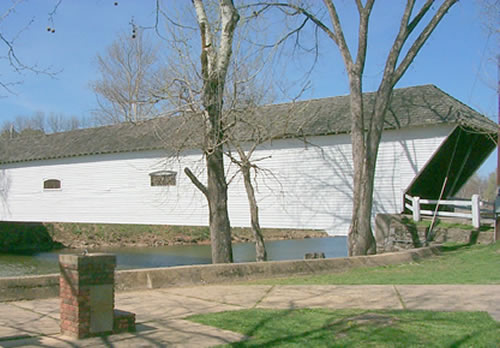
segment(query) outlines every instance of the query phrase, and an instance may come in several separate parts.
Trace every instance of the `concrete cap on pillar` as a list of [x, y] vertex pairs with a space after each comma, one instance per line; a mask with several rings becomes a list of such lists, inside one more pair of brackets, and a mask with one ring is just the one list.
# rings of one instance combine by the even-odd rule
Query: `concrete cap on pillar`
[[85, 255], [75, 254], [59, 254], [59, 262], [67, 267], [74, 268], [78, 268], [82, 266], [93, 264], [103, 264], [116, 266], [116, 255], [107, 253], [90, 253]]

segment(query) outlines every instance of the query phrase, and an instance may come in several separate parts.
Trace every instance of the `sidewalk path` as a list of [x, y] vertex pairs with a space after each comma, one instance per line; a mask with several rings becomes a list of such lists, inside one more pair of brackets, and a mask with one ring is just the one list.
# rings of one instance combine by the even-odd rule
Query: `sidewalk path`
[[487, 311], [495, 320], [500, 321], [500, 285], [404, 285], [316, 286], [220, 285], [218, 286], [201, 286], [182, 288], [170, 288], [133, 292], [117, 293], [115, 298], [116, 308], [136, 313], [137, 325], [137, 332], [92, 338], [78, 341], [59, 335], [59, 298], [51, 299], [0, 303], [0, 347], [137, 347], [143, 346], [154, 347], [176, 346], [181, 347], [207, 347], [245, 339], [242, 335], [194, 323], [182, 319], [194, 314], [253, 308], [277, 308], [281, 309], [311, 307], [318, 307], [335, 309], [348, 308], [375, 309], [419, 309], [445, 311]]

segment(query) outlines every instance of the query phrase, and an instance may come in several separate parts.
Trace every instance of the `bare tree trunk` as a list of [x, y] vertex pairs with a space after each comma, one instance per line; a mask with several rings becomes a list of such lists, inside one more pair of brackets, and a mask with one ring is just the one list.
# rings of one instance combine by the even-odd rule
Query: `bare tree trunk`
[[[352, 140], [353, 176], [353, 197], [352, 218], [348, 238], [348, 249], [349, 255], [357, 255], [372, 254], [376, 253], [376, 245], [371, 228], [371, 213], [372, 205], [373, 183], [375, 171], [375, 166], [370, 164], [368, 160], [368, 150], [365, 138], [365, 131], [363, 111], [364, 107], [362, 96], [361, 74], [354, 70], [350, 78], [350, 102], [352, 122], [351, 124]], [[370, 155], [376, 157], [376, 153]]]
[[225, 140], [224, 133], [223, 104], [224, 90], [228, 68], [231, 57], [234, 32], [239, 19], [239, 15], [231, 0], [218, 0], [221, 19], [219, 44], [214, 37], [217, 31], [212, 29], [202, 0], [192, 0], [194, 5], [200, 30], [202, 48], [200, 57], [203, 82], [202, 99], [205, 128], [204, 140], [205, 144], [203, 149], [206, 160], [207, 170], [207, 184], [206, 188], [189, 169], [184, 170], [191, 180], [204, 194], [207, 200], [209, 208], [209, 223], [211, 236], [212, 258], [212, 263], [228, 263], [233, 262], [231, 242], [231, 230], [227, 207], [227, 185], [223, 157], [223, 148]]
[[222, 148], [218, 147], [211, 153], [206, 154], [207, 172], [208, 179], [207, 182], [207, 198], [209, 209], [209, 224], [211, 240], [212, 263], [229, 263], [233, 262], [233, 258], [231, 242], [231, 230], [227, 207], [227, 185], [224, 170], [223, 155]]
[[[400, 24], [400, 29], [387, 58], [383, 76], [376, 95], [374, 107], [370, 114], [370, 119], [365, 122], [364, 118], [364, 108], [362, 94], [362, 80], [366, 57], [369, 18], [375, 0], [367, 0], [365, 4], [360, 1], [356, 2], [360, 18], [356, 59], [354, 60], [347, 45], [337, 11], [332, 0], [323, 0], [331, 19], [333, 31], [324, 26], [320, 20], [313, 18], [314, 22], [329, 35], [338, 47], [342, 56], [349, 77], [350, 89], [350, 102], [352, 121], [351, 125], [353, 160], [353, 209], [352, 220], [349, 231], [348, 244], [349, 255], [360, 255], [376, 253], [376, 243], [371, 228], [371, 222], [376, 162], [378, 151], [384, 124], [384, 117], [391, 98], [393, 89], [395, 85], [403, 75], [421, 48], [448, 10], [458, 0], [445, 0], [412, 44], [402, 59], [400, 59], [401, 50], [412, 32], [433, 5], [434, 0], [427, 0], [413, 17], [415, 0], [408, 0]], [[310, 19], [312, 14], [305, 13]]]
[[[323, 4], [328, 12], [331, 26], [315, 15], [315, 10], [311, 11], [300, 2], [291, 1], [281, 2], [259, 2], [262, 11], [274, 5], [274, 7], [290, 9], [289, 16], [303, 15], [306, 19], [295, 31], [297, 35], [297, 42], [301, 41], [298, 34], [306, 22], [313, 23], [319, 30], [323, 31], [338, 48], [342, 57], [349, 78], [351, 114], [352, 118], [351, 128], [353, 165], [353, 209], [348, 241], [349, 256], [376, 253], [376, 246], [371, 227], [371, 218], [374, 188], [375, 168], [379, 144], [384, 124], [384, 118], [394, 87], [404, 74], [431, 34], [448, 11], [459, 0], [443, 0], [438, 7], [435, 0], [425, 0], [415, 9], [417, 1], [407, 0], [401, 19], [398, 33], [387, 56], [383, 76], [376, 95], [373, 109], [368, 114], [370, 119], [364, 120], [364, 108], [362, 94], [362, 82], [367, 52], [369, 21], [375, 0], [355, 1], [359, 16], [357, 50], [351, 52], [346, 40], [339, 15], [336, 8], [337, 1], [323, 0]], [[426, 24], [422, 24], [429, 11], [433, 12]], [[401, 55], [402, 49], [405, 45], [408, 49]]]
[[376, 254], [376, 244], [371, 227], [371, 220], [373, 196], [373, 184], [375, 171], [375, 167], [368, 168], [366, 163], [363, 163], [361, 168], [364, 173], [360, 181], [354, 183], [355, 190], [357, 194], [353, 196], [353, 207], [352, 218], [348, 238], [348, 251], [351, 256], [355, 255]]
[[250, 208], [251, 220], [251, 226], [254, 237], [255, 242], [256, 254], [256, 261], [267, 261], [267, 254], [264, 241], [263, 235], [260, 226], [259, 220], [258, 207], [251, 179], [250, 171], [250, 167], [248, 163], [241, 166], [241, 170], [243, 175], [245, 187]]
[[[207, 186], [203, 185], [189, 169], [185, 167], [185, 172], [194, 184], [205, 196], [207, 200], [209, 209], [209, 226], [211, 238], [212, 263], [229, 263], [233, 262], [232, 248], [231, 243], [231, 230], [227, 207], [227, 185], [223, 157], [223, 142], [222, 144], [223, 133], [218, 126], [214, 126], [208, 134], [212, 137], [214, 142], [205, 152], [207, 175]], [[209, 122], [216, 125], [220, 119], [216, 116], [214, 116], [213, 112], [219, 113], [219, 118], [221, 111], [218, 107], [214, 110], [209, 107]]]

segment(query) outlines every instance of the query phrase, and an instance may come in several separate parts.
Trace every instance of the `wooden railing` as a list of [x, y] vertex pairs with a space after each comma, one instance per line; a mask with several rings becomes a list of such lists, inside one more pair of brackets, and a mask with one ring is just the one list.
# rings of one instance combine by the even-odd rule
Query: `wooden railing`
[[[489, 215], [493, 213], [493, 209], [486, 208], [494, 205], [491, 203], [481, 201], [479, 195], [475, 194], [470, 200], [455, 199], [449, 200], [439, 200], [423, 199], [419, 197], [413, 197], [409, 195], [405, 195], [405, 200], [404, 204], [406, 208], [412, 212], [414, 221], [420, 221], [421, 215], [432, 216], [455, 217], [460, 218], [471, 219], [474, 228], [479, 228], [481, 223], [481, 214], [485, 215]], [[437, 207], [433, 210], [427, 209], [422, 209], [422, 205], [433, 206]], [[446, 210], [439, 210], [438, 207], [448, 207]]]

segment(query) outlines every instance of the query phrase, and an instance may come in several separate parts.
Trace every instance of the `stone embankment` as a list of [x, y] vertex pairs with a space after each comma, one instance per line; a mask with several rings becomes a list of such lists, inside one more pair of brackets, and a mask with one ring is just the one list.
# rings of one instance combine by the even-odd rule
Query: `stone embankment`
[[[429, 247], [392, 253], [388, 253], [377, 255], [337, 258], [240, 263], [184, 266], [149, 269], [123, 270], [115, 272], [115, 288], [118, 292], [185, 286], [226, 283], [258, 279], [264, 279], [302, 275], [340, 272], [357, 267], [377, 266], [404, 263], [413, 261], [439, 254], [439, 247]], [[59, 274], [53, 274], [42, 276], [30, 276], [6, 278], [0, 278], [0, 302], [57, 297], [59, 293]]]
[[[431, 223], [430, 219], [415, 223], [410, 215], [398, 214], [377, 214], [375, 223], [376, 231], [375, 236], [377, 243], [377, 253], [390, 252], [414, 248], [418, 248], [426, 244], [427, 236], [428, 238]], [[448, 242], [478, 244], [485, 244], [494, 242], [494, 231], [492, 226], [486, 224], [475, 230], [468, 221], [458, 219], [440, 218], [435, 221], [432, 230], [432, 238], [429, 245], [436, 245]]]

